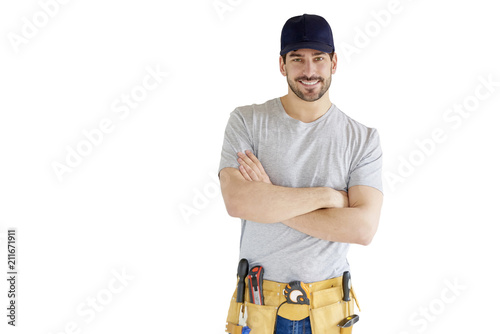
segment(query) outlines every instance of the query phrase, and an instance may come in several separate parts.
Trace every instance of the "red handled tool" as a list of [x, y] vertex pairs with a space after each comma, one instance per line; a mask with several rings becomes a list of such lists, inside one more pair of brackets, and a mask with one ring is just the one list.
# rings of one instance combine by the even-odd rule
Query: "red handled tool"
[[248, 275], [249, 289], [250, 302], [259, 305], [264, 305], [263, 288], [263, 280], [264, 270], [262, 266], [255, 266], [251, 268], [251, 269]]

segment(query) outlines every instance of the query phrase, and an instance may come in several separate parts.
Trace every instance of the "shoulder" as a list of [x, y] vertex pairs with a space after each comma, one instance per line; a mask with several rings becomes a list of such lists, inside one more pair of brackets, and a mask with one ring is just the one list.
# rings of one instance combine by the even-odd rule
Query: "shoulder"
[[369, 127], [360, 122], [355, 120], [343, 112], [337, 107], [335, 106], [337, 110], [337, 115], [339, 123], [343, 124], [344, 128], [348, 135], [352, 136], [359, 140], [370, 140], [378, 138], [378, 133], [377, 128]]
[[267, 116], [278, 109], [278, 98], [274, 98], [263, 103], [257, 104], [246, 105], [238, 107], [233, 111], [233, 114], [236, 114], [244, 118], [249, 118]]

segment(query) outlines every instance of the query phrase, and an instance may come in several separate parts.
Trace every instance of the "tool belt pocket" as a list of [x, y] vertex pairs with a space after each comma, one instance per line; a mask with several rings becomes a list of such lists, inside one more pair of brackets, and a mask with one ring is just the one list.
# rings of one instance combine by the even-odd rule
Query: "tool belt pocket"
[[246, 311], [248, 312], [247, 325], [251, 330], [251, 334], [269, 334], [274, 333], [275, 322], [276, 320], [277, 307], [275, 306], [257, 305], [249, 302], [245, 302]]
[[353, 298], [348, 302], [344, 302], [342, 299], [342, 291], [340, 287], [335, 287], [323, 290], [312, 292], [310, 316], [311, 325], [313, 334], [326, 334], [341, 333], [341, 329], [337, 325], [348, 316], [353, 314], [354, 309]]
[[237, 303], [236, 300], [237, 291], [235, 290], [231, 300], [230, 305], [228, 312], [227, 320], [225, 320], [229, 323], [238, 324], [239, 317], [239, 313], [241, 308], [242, 303]]

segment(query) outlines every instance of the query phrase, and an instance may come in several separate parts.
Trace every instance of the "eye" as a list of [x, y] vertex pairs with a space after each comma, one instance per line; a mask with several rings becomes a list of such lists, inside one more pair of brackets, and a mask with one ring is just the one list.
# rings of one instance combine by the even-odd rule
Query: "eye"
[[324, 57], [317, 57], [316, 59], [317, 61], [321, 61], [324, 60]]
[[299, 58], [295, 58], [291, 60], [294, 62], [299, 62], [302, 60]]

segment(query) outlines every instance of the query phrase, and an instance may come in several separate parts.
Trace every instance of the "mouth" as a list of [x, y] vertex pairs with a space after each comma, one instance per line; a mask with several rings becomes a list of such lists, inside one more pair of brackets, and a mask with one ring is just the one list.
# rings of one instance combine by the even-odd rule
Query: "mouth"
[[320, 80], [319, 79], [311, 80], [300, 79], [299, 82], [306, 87], [308, 87], [310, 88], [315, 86], [319, 84], [320, 82]]

